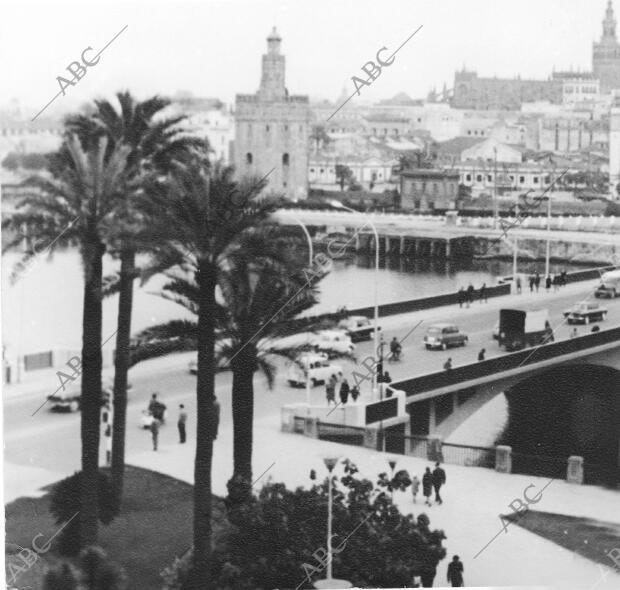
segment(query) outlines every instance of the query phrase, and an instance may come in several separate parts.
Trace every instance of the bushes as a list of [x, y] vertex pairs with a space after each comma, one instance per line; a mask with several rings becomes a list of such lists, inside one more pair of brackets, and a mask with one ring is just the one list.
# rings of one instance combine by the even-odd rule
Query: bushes
[[[55, 485], [50, 495], [50, 511], [56, 519], [56, 524], [62, 525], [71, 519], [71, 522], [65, 527], [60, 535], [58, 543], [58, 550], [61, 555], [76, 555], [79, 550], [79, 533], [80, 521], [79, 516], [72, 519], [80, 510], [81, 482], [81, 472], [77, 472]], [[100, 522], [107, 525], [118, 515], [118, 509], [114, 498], [114, 494], [110, 476], [105, 472], [100, 471], [98, 483], [99, 513]]]
[[[213, 576], [216, 587], [225, 590], [254, 590], [258, 588], [311, 588], [314, 580], [325, 577], [327, 502], [328, 486], [327, 480], [309, 489], [288, 490], [282, 483], [271, 483], [264, 486], [258, 496], [251, 496], [250, 501], [229, 510], [230, 528], [217, 540], [214, 552]], [[442, 530], [431, 530], [429, 518], [424, 513], [416, 517], [401, 514], [385, 489], [405, 489], [409, 483], [408, 474], [399, 472], [390, 482], [383, 473], [377, 484], [358, 477], [357, 466], [346, 460], [343, 475], [335, 478], [333, 501], [333, 569], [335, 577], [348, 579], [355, 587], [410, 587], [414, 574], [433, 576], [438, 562], [445, 557], [445, 548], [441, 545], [445, 536]], [[180, 590], [191, 561], [190, 552], [163, 572], [164, 590]]]
[[44, 577], [43, 590], [123, 590], [127, 587], [125, 577], [121, 568], [109, 561], [105, 552], [98, 547], [90, 547], [81, 552], [77, 565], [77, 568], [66, 562], [49, 571]]

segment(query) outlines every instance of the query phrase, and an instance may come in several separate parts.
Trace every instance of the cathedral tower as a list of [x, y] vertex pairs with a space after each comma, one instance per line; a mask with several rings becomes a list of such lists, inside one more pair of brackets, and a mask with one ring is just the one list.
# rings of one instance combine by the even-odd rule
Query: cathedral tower
[[608, 93], [614, 89], [620, 89], [620, 44], [616, 36], [616, 21], [611, 0], [608, 0], [605, 17], [602, 23], [603, 27], [603, 32], [600, 42], [593, 42], [592, 68], [594, 75], [600, 79], [601, 92]]
[[262, 71], [260, 85], [257, 93], [249, 95], [237, 95], [235, 103], [235, 135], [234, 160], [238, 176], [252, 175], [262, 177], [268, 174], [268, 185], [266, 191], [283, 194], [292, 199], [305, 198], [307, 194], [308, 156], [308, 144], [310, 113], [308, 96], [289, 95], [285, 85], [285, 57], [281, 53], [281, 38], [274, 28], [267, 38], [267, 53], [262, 56]]

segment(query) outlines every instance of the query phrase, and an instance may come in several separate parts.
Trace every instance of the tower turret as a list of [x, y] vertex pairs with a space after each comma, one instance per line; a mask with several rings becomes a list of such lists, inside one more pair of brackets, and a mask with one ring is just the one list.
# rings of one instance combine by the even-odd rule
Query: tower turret
[[280, 52], [281, 43], [282, 39], [274, 26], [267, 39], [267, 54], [262, 55], [262, 73], [259, 94], [263, 98], [269, 100], [284, 98], [286, 94], [285, 85], [285, 57]]

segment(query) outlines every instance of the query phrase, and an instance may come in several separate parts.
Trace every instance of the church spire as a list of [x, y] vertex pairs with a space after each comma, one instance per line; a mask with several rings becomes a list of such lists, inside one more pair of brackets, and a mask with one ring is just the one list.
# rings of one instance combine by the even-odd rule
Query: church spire
[[616, 39], [616, 21], [611, 0], [608, 0], [608, 3], [606, 11], [605, 18], [603, 21], [603, 39]]

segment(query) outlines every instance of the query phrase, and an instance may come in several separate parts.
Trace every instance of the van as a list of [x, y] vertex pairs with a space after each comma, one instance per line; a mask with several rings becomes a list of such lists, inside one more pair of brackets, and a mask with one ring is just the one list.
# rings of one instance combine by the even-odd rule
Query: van
[[601, 282], [595, 292], [595, 297], [605, 297], [614, 298], [620, 295], [620, 270], [615, 270], [604, 273], [601, 277]]
[[342, 367], [329, 361], [326, 354], [303, 354], [289, 364], [287, 375], [287, 379], [290, 386], [302, 386], [306, 384], [306, 371], [310, 384], [313, 386], [326, 382], [331, 376], [342, 372]]

